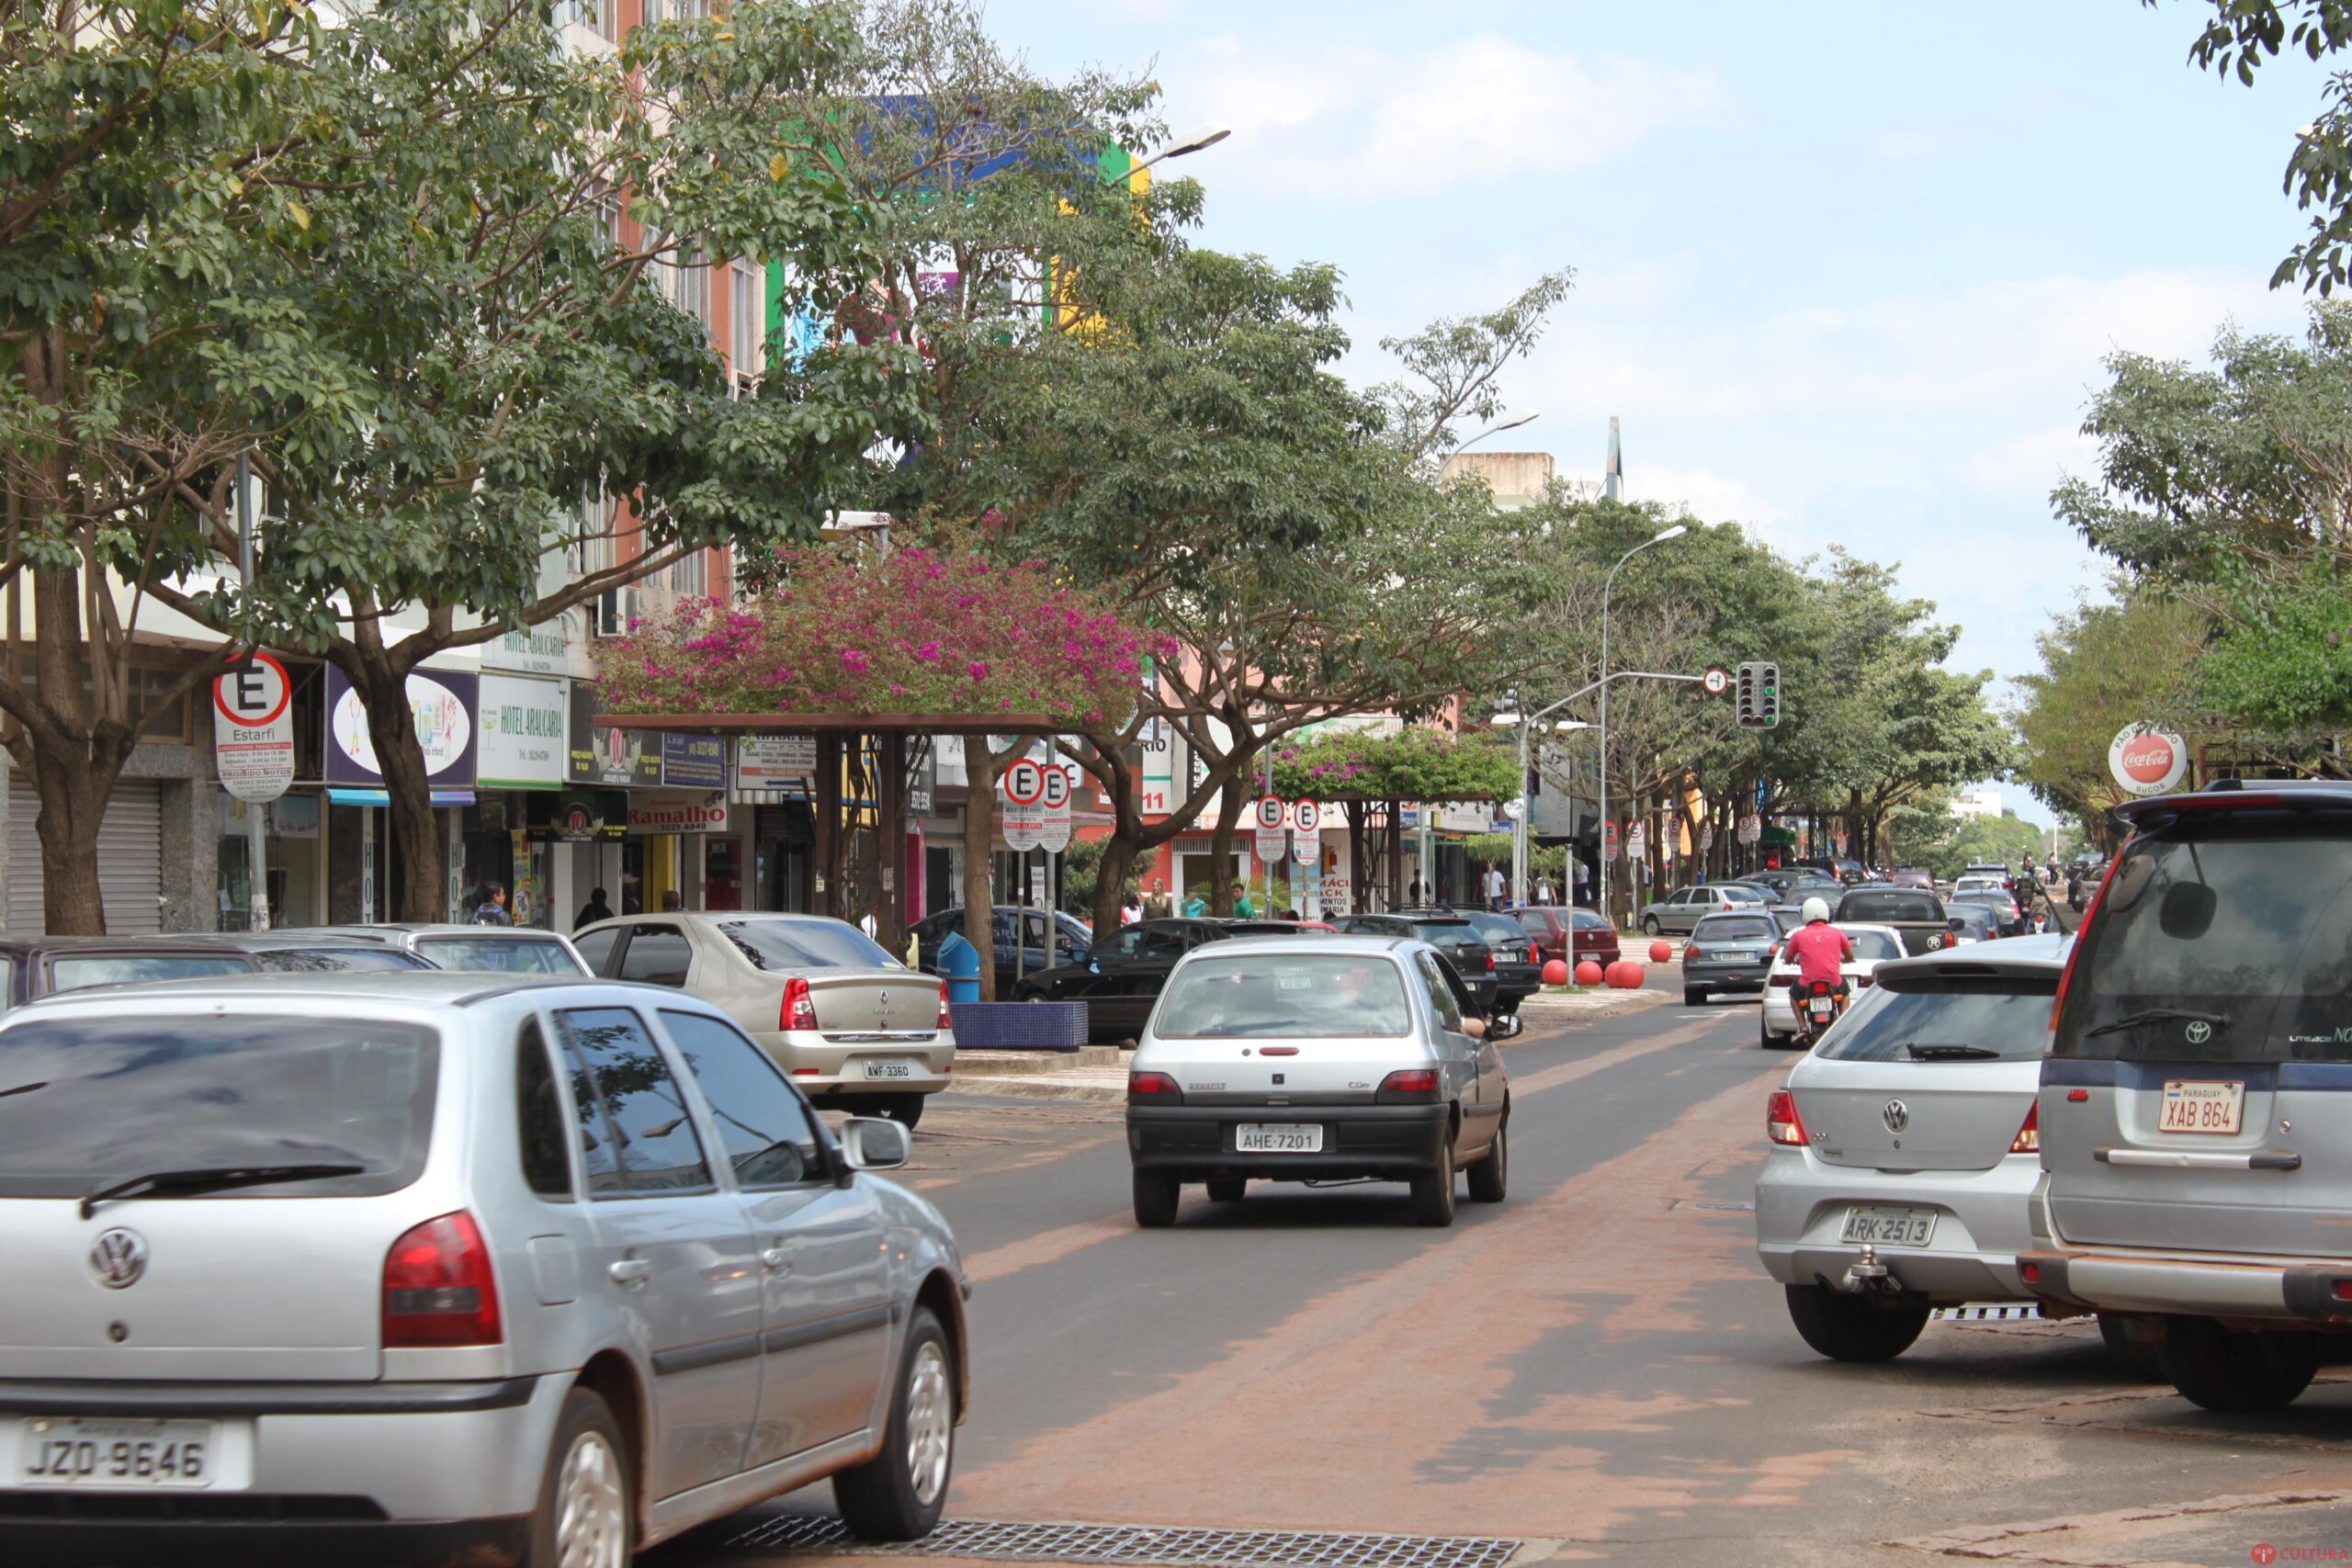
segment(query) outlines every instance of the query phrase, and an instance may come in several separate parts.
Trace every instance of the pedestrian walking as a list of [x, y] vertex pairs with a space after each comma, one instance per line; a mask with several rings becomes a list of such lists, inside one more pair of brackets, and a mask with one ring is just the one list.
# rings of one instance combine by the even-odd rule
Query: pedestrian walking
[[590, 898], [582, 908], [575, 920], [575, 929], [614, 918], [614, 913], [607, 901], [607, 891], [600, 886], [593, 889]]
[[1185, 918], [1192, 919], [1204, 918], [1208, 912], [1208, 902], [1204, 893], [1194, 893], [1187, 898], [1182, 907], [1182, 912]]
[[1421, 879], [1417, 873], [1408, 884], [1408, 902], [1409, 906], [1418, 906], [1422, 902], [1423, 886]]
[[1237, 881], [1233, 886], [1232, 913], [1237, 918], [1254, 918], [1256, 910], [1244, 885]]
[[1487, 904], [1490, 908], [1499, 910], [1502, 907], [1506, 897], [1507, 880], [1499, 866], [1489, 866], [1486, 875], [1486, 889]]
[[492, 882], [483, 885], [481, 901], [472, 915], [472, 923], [494, 926], [512, 926], [514, 922], [506, 908], [508, 891], [503, 884]]
[[1550, 906], [1554, 901], [1553, 888], [1547, 877], [1538, 879], [1534, 893], [1535, 902], [1540, 906]]
[[1573, 858], [1574, 896], [1576, 904], [1588, 906], [1590, 902], [1589, 884], [1592, 873], [1588, 863], [1580, 854]]
[[1124, 927], [1136, 924], [1145, 918], [1141, 899], [1137, 893], [1131, 891], [1125, 895], [1119, 910], [1119, 922]]

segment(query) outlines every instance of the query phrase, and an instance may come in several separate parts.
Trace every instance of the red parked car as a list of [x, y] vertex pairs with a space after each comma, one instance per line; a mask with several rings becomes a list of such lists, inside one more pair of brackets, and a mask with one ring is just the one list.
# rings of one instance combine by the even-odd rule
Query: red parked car
[[1606, 966], [1622, 956], [1617, 934], [1603, 918], [1593, 910], [1548, 905], [1513, 906], [1507, 911], [1516, 918], [1534, 940], [1544, 962], [1559, 958], [1571, 965], [1589, 958]]

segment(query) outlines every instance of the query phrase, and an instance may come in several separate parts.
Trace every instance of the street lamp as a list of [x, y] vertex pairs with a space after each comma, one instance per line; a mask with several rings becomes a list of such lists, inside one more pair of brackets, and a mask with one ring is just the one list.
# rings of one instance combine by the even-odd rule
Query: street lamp
[[1232, 130], [1222, 123], [1211, 121], [1200, 126], [1183, 140], [1164, 149], [1140, 163], [1133, 164], [1123, 174], [1115, 176], [1103, 175], [1106, 184], [1119, 184], [1165, 160], [1197, 152], [1229, 137]]
[[[1510, 902], [1515, 905], [1526, 904], [1532, 796], [1526, 786], [1531, 760], [1531, 733], [1547, 715], [1585, 694], [1580, 692], [1563, 697], [1527, 716], [1517, 713], [1497, 713], [1490, 721], [1497, 724], [1519, 728], [1519, 795], [1513, 828], [1513, 862]], [[1583, 720], [1568, 720], [1551, 725], [1552, 733], [1566, 733], [1593, 728]]]
[[1503, 432], [1526, 425], [1540, 417], [1540, 411], [1525, 410], [1507, 416], [1499, 422], [1472, 435], [1456, 446], [1453, 451], [1459, 453], [1478, 441]]
[[1678, 524], [1631, 548], [1619, 558], [1605, 579], [1600, 626], [1600, 662], [1601, 681], [1599, 707], [1600, 749], [1598, 794], [1602, 829], [1602, 846], [1599, 884], [1599, 908], [1604, 919], [1613, 920], [1609, 901], [1609, 875], [1611, 858], [1607, 846], [1608, 826], [1611, 820], [1607, 796], [1609, 638], [1610, 597], [1617, 571], [1639, 552], [1688, 533], [1687, 525]]

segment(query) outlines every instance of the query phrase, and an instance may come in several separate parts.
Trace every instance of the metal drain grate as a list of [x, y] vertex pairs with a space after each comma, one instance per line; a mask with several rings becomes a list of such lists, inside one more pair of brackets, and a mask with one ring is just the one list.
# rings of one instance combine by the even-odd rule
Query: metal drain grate
[[838, 1520], [824, 1517], [784, 1516], [764, 1520], [727, 1542], [729, 1547], [1057, 1562], [1170, 1565], [1173, 1568], [1503, 1568], [1524, 1543], [1521, 1540], [1056, 1523], [943, 1521], [928, 1538], [915, 1542], [868, 1545], [851, 1537]]
[[2038, 1307], [2030, 1303], [2008, 1303], [2005, 1304], [1973, 1304], [1935, 1309], [1930, 1316], [1935, 1320], [1957, 1322], [1996, 1322], [2041, 1320]]

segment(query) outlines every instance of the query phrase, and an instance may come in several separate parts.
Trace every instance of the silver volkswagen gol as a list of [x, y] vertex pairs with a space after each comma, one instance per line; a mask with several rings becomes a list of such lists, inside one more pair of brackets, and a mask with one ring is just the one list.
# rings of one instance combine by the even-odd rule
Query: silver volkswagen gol
[[639, 1548], [826, 1475], [851, 1528], [874, 1538], [919, 1538], [939, 1517], [966, 1397], [965, 1276], [952, 1235], [930, 1204], [867, 1171], [904, 1161], [909, 1134], [894, 1122], [850, 1121], [838, 1146], [771, 1060], [713, 1006], [650, 987], [464, 975], [365, 974], [202, 980], [33, 1004], [0, 1023], [0, 1251], [7, 1274], [0, 1358], [0, 1562], [152, 1563], [176, 1552], [310, 1563], [386, 1560], [621, 1568]]
[[1873, 982], [1769, 1099], [1767, 1130], [1771, 1147], [1756, 1181], [1755, 1210], [1758, 1256], [1783, 1287], [1799, 1334], [1820, 1354], [1846, 1361], [1885, 1361], [1911, 1346], [1937, 1305], [2030, 1299], [2018, 1276], [2015, 1255], [2029, 1243], [2028, 1203], [2040, 1173], [2035, 1095], [2066, 938], [2043, 937], [1877, 964]]
[[2022, 1273], [2052, 1315], [2092, 1309], [2120, 1314], [2181, 1393], [2206, 1409], [2244, 1412], [2282, 1408], [2308, 1386], [2332, 1337], [2352, 1329], [2352, 784], [2225, 781], [2199, 794], [2148, 797], [2119, 807], [2135, 829], [2094, 901], [2063, 991], [2039, 1100], [2046, 1172]]
[[597, 975], [680, 988], [721, 1008], [778, 1062], [809, 1098], [857, 1114], [884, 1115], [911, 1128], [920, 1119], [927, 1097], [949, 1087], [956, 1045], [945, 987], [941, 979], [908, 968], [853, 924], [830, 917], [762, 912], [672, 913], [623, 917], [592, 925], [575, 935], [577, 948]]
[[1136, 1224], [1151, 1228], [1173, 1224], [1182, 1183], [1204, 1181], [1212, 1201], [1239, 1201], [1250, 1180], [1406, 1179], [1415, 1219], [1443, 1227], [1453, 1220], [1457, 1168], [1467, 1166], [1471, 1199], [1499, 1203], [1506, 1194], [1510, 1095], [1499, 1055], [1450, 964], [1426, 942], [1339, 935], [1306, 944], [1294, 938], [1233, 939], [1193, 951], [1175, 966], [1132, 1058], [1126, 1119]]

